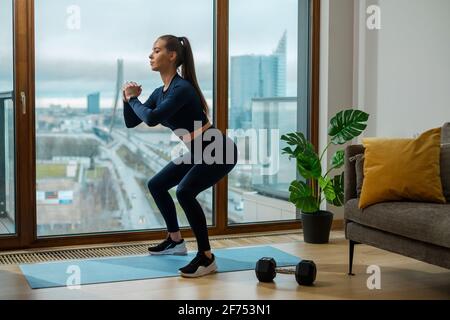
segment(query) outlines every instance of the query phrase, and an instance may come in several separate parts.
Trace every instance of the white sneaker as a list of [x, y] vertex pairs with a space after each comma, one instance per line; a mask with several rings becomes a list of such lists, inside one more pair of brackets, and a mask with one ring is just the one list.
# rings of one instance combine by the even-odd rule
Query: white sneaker
[[193, 260], [187, 265], [179, 269], [180, 276], [191, 278], [200, 277], [212, 273], [216, 272], [217, 267], [214, 254], [212, 254], [212, 258], [210, 259], [203, 254], [199, 252]]

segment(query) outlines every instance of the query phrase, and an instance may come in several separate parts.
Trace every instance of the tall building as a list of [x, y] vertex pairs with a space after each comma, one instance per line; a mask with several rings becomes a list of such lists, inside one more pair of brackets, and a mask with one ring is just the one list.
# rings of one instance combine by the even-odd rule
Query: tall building
[[[272, 98], [258, 98], [252, 99], [252, 122], [253, 128], [257, 130], [259, 135], [257, 141], [252, 142], [258, 144], [258, 164], [252, 166], [252, 188], [263, 194], [278, 198], [287, 200], [289, 196], [288, 190], [290, 184], [296, 177], [296, 164], [295, 159], [289, 160], [289, 156], [282, 153], [282, 149], [288, 145], [281, 140], [281, 136], [292, 132], [306, 132], [306, 128], [298, 127], [298, 104], [297, 97], [274, 97]], [[263, 135], [259, 133], [261, 129], [267, 130], [267, 135]]]
[[276, 74], [277, 78], [276, 83], [276, 97], [284, 97], [287, 93], [286, 89], [287, 69], [287, 31], [285, 31], [282, 37], [279, 42], [276, 51], [275, 49], [274, 55], [276, 58]]
[[236, 129], [241, 128], [246, 129], [252, 127], [251, 98], [278, 97], [282, 97], [286, 96], [286, 68], [287, 36], [287, 32], [285, 31], [272, 55], [249, 55], [235, 56], [231, 57], [230, 74], [230, 93], [229, 124], [231, 129]]
[[90, 94], [87, 97], [87, 108], [88, 114], [100, 114], [100, 93], [98, 92]]
[[121, 88], [123, 84], [124, 74], [124, 63], [123, 59], [118, 59], [117, 62], [117, 72], [116, 83], [114, 101], [113, 109], [113, 113], [111, 119], [109, 132], [111, 135], [115, 121], [117, 110], [118, 104], [121, 99], [122, 92]]

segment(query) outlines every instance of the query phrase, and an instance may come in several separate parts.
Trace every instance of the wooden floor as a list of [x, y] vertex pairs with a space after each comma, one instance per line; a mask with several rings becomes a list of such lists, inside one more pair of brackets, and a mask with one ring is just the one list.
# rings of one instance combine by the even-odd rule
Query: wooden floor
[[[348, 246], [341, 232], [334, 232], [328, 245], [316, 245], [306, 244], [301, 240], [284, 243], [270, 243], [270, 245], [303, 258], [314, 260], [318, 268], [317, 278], [314, 287], [298, 286], [293, 275], [278, 274], [274, 283], [258, 283], [253, 270], [240, 272], [219, 273], [196, 279], [187, 279], [178, 277], [89, 285], [85, 285], [76, 291], [65, 288], [31, 290], [17, 265], [0, 266], [0, 299], [166, 299], [170, 300], [183, 299], [246, 299], [396, 299], [450, 299], [450, 270], [444, 269], [364, 245], [356, 245], [354, 271], [356, 275], [352, 277], [347, 276]], [[366, 272], [368, 265], [378, 265], [381, 269], [381, 290], [369, 290], [366, 283], [369, 276]], [[248, 245], [248, 241], [240, 243], [236, 238], [236, 245]]]

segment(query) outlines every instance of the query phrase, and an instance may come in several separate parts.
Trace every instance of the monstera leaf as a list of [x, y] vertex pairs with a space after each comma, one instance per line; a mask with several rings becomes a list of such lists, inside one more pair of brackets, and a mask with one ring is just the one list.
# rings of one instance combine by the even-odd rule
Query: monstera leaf
[[289, 188], [290, 194], [290, 202], [295, 203], [296, 207], [300, 209], [305, 213], [311, 213], [319, 211], [318, 205], [316, 199], [312, 194], [312, 190], [305, 182], [301, 181], [294, 180], [291, 184]]
[[341, 145], [347, 142], [360, 135], [367, 126], [366, 122], [370, 116], [368, 114], [360, 110], [349, 109], [340, 112], [334, 117], [330, 120], [330, 124], [329, 128], [328, 133], [331, 138], [332, 143]]
[[320, 177], [319, 180], [319, 184], [321, 188], [325, 195], [325, 197], [329, 202], [333, 202], [336, 197], [336, 196], [333, 185], [331, 179], [327, 177], [325, 178]]
[[341, 173], [343, 174], [335, 176], [332, 181], [331, 180], [335, 195], [336, 195], [335, 199], [333, 199], [330, 203], [338, 207], [343, 205], [344, 203], [344, 172]]
[[291, 156], [288, 158], [297, 158], [297, 169], [303, 178], [307, 179], [316, 178], [316, 179], [321, 176], [322, 170], [320, 160], [314, 149], [314, 146], [308, 141], [306, 139], [303, 133], [298, 132], [296, 133], [292, 133], [282, 136], [281, 139], [285, 141], [290, 145], [296, 146], [295, 150], [292, 150], [290, 146], [283, 149], [283, 154], [288, 154]]
[[298, 146], [306, 146], [307, 142], [307, 141], [305, 138], [303, 133], [299, 132], [294, 132], [296, 133], [289, 133], [285, 135], [282, 135], [281, 140], [282, 140], [286, 141], [289, 145]]
[[310, 143], [309, 143], [301, 132], [298, 132], [294, 133], [290, 133], [281, 136], [281, 140], [286, 141], [288, 145], [295, 146], [295, 149], [293, 150], [289, 147], [284, 148], [282, 154], [287, 154], [289, 155], [289, 159], [293, 158], [297, 158], [297, 156], [305, 151], [307, 147], [312, 147], [312, 149], [314, 149]]
[[300, 174], [306, 179], [317, 178], [321, 177], [322, 169], [320, 161], [318, 155], [313, 151], [307, 150], [303, 153], [300, 153], [297, 157], [297, 168]]
[[338, 150], [333, 156], [331, 162], [332, 167], [335, 169], [341, 168], [344, 164], [344, 160], [345, 152], [342, 150]]

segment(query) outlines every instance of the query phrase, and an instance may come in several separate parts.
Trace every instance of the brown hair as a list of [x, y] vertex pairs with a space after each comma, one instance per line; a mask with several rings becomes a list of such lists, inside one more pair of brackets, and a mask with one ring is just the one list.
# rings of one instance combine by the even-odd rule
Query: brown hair
[[166, 41], [166, 50], [177, 53], [176, 68], [182, 66], [181, 71], [181, 76], [192, 84], [199, 96], [202, 104], [204, 113], [205, 113], [209, 119], [209, 108], [203, 94], [200, 89], [196, 76], [194, 61], [193, 55], [189, 40], [185, 37], [178, 37], [171, 35], [164, 35], [157, 38]]

